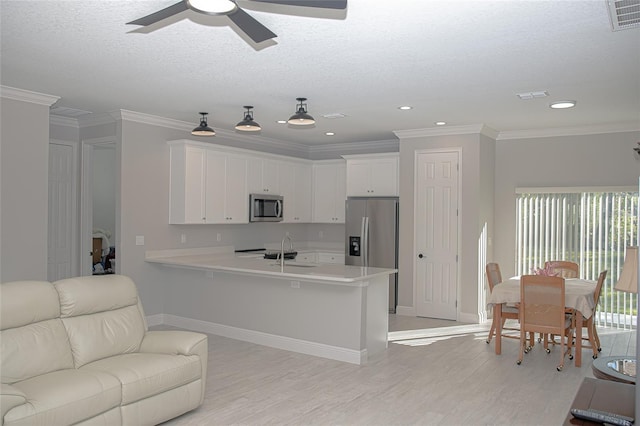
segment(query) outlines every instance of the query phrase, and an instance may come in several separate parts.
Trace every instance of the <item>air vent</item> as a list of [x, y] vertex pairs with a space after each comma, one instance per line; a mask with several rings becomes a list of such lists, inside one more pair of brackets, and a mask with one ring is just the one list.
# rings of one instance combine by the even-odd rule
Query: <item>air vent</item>
[[324, 114], [323, 117], [329, 119], [338, 119], [346, 117], [346, 115], [341, 113], [326, 113], [328, 114]]
[[613, 31], [617, 31], [635, 28], [640, 28], [640, 0], [607, 0], [608, 8]]

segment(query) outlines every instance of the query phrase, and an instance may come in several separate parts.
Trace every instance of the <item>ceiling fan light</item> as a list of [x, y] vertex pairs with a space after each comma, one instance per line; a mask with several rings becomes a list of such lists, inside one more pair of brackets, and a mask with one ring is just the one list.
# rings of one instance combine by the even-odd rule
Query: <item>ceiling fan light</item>
[[199, 112], [202, 116], [199, 126], [192, 130], [191, 134], [197, 136], [215, 136], [215, 130], [208, 126], [207, 121], [207, 112]]
[[289, 118], [287, 122], [292, 125], [311, 125], [315, 123], [315, 119], [307, 113], [306, 108], [306, 103], [303, 102], [307, 100], [307, 98], [296, 98], [299, 102], [298, 108], [296, 113]]
[[196, 11], [207, 14], [212, 15], [225, 15], [236, 10], [237, 6], [233, 1], [229, 0], [184, 0], [189, 8]]
[[247, 110], [244, 115], [244, 119], [238, 123], [235, 127], [236, 130], [243, 131], [260, 131], [261, 127], [258, 123], [253, 120], [253, 114], [251, 110], [254, 106], [244, 106]]

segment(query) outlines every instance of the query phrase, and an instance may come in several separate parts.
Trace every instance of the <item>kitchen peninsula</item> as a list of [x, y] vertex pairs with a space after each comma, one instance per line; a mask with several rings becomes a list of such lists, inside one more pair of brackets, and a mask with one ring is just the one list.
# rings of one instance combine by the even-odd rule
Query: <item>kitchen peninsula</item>
[[398, 270], [334, 264], [286, 262], [283, 270], [277, 261], [252, 257], [244, 257], [235, 255], [232, 247], [213, 247], [209, 248], [150, 251], [146, 252], [146, 260], [174, 275], [176, 286], [168, 289], [167, 312], [162, 316], [167, 324], [307, 354], [358, 364], [366, 363], [369, 357], [384, 351], [387, 346], [388, 318], [388, 276]]

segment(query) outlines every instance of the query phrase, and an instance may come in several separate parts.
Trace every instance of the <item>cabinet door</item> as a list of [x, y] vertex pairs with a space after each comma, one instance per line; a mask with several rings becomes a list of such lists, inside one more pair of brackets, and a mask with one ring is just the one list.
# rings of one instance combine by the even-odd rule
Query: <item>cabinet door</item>
[[313, 190], [313, 222], [320, 223], [335, 223], [335, 194], [337, 183], [336, 171], [335, 166], [318, 165], [314, 167]]
[[310, 165], [298, 164], [295, 168], [294, 178], [295, 210], [295, 221], [301, 223], [307, 223], [311, 222], [312, 213], [312, 171]]
[[209, 151], [206, 154], [206, 211], [206, 223], [225, 223], [226, 219], [225, 212], [225, 197], [226, 189], [225, 185], [226, 171], [226, 155], [217, 152]]
[[344, 264], [345, 260], [345, 256], [343, 254], [325, 253], [318, 253], [318, 263]]
[[335, 171], [336, 180], [335, 184], [334, 205], [334, 215], [335, 219], [334, 223], [345, 223], [345, 203], [347, 195], [346, 192], [346, 165], [337, 165]]
[[318, 165], [314, 166], [313, 186], [313, 222], [320, 223], [344, 223], [346, 191], [346, 170], [344, 165], [339, 165], [331, 164], [329, 165]]
[[371, 196], [371, 182], [370, 178], [371, 172], [371, 166], [369, 162], [365, 160], [354, 160], [348, 162], [347, 169], [347, 176], [346, 180], [347, 184], [347, 194], [351, 196]]
[[390, 158], [388, 159], [380, 159], [371, 162], [369, 175], [370, 183], [370, 191], [369, 195], [378, 196], [398, 196], [398, 158]]
[[248, 215], [249, 197], [247, 191], [247, 159], [235, 156], [227, 156], [226, 160], [225, 201], [225, 223], [248, 223]]
[[279, 178], [279, 162], [275, 160], [265, 159], [257, 157], [248, 158], [248, 187], [249, 193], [262, 194], [267, 194], [280, 195], [278, 182]]
[[184, 173], [184, 196], [171, 201], [182, 204], [184, 211], [183, 221], [177, 221], [184, 223], [202, 223], [206, 220], [205, 207], [205, 170], [206, 158], [204, 150], [192, 147], [186, 147], [184, 153], [185, 153], [184, 170], [181, 171]]

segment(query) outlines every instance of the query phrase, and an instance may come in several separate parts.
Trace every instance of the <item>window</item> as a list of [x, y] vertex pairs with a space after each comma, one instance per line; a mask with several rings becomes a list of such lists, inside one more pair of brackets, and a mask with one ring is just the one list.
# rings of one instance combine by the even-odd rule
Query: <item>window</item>
[[625, 248], [630, 245], [637, 245], [638, 191], [634, 188], [519, 188], [516, 192], [517, 207], [516, 256], [516, 270], [518, 274], [530, 274], [533, 268], [540, 267], [548, 260], [569, 260], [579, 264], [582, 278], [596, 280], [601, 270], [608, 270], [607, 278], [603, 286], [596, 318], [598, 325], [628, 328], [637, 323], [636, 295], [614, 291], [613, 287], [617, 281], [624, 261]]

